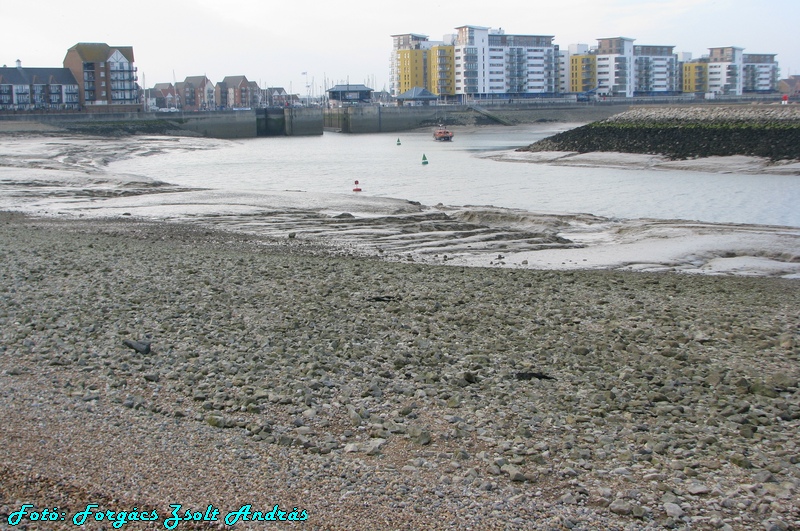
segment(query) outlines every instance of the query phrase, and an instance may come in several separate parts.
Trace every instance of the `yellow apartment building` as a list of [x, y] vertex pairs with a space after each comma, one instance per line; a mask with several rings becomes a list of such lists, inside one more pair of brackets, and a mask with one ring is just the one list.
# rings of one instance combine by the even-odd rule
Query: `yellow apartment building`
[[439, 45], [431, 48], [429, 53], [430, 71], [429, 83], [426, 87], [430, 92], [439, 96], [444, 96], [455, 95], [455, 59], [454, 46], [450, 45]]
[[683, 63], [683, 86], [682, 91], [685, 93], [704, 93], [708, 92], [708, 61], [691, 61]]
[[581, 92], [586, 92], [597, 88], [597, 56], [594, 54], [581, 54], [570, 56], [570, 92], [576, 93]]

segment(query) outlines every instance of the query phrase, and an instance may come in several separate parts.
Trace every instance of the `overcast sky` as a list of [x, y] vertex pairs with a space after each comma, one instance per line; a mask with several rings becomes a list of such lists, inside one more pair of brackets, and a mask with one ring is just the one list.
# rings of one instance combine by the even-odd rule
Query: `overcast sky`
[[140, 84], [150, 87], [159, 82], [182, 81], [185, 77], [205, 74], [215, 83], [230, 75], [244, 75], [263, 86], [281, 86], [303, 96], [309, 83], [313, 94], [337, 82], [364, 83], [377, 90], [388, 88], [389, 62], [393, 34], [418, 33], [438, 41], [462, 24], [501, 28], [510, 34], [552, 35], [561, 47], [579, 43], [596, 45], [598, 38], [623, 36], [635, 39], [635, 44], [674, 45], [676, 52], [691, 52], [695, 58], [708, 53], [708, 47], [740, 46], [748, 53], [775, 53], [780, 64], [782, 77], [800, 73], [800, 44], [797, 38], [800, 19], [800, 0], [447, 0], [409, 0], [358, 2], [247, 0], [141, 0], [123, 3], [92, 0], [42, 0], [24, 5], [7, 0], [0, 0], [3, 28], [0, 34], [0, 64], [12, 66], [18, 58], [28, 67], [61, 66], [67, 49], [78, 42], [104, 42], [113, 46], [133, 46]]

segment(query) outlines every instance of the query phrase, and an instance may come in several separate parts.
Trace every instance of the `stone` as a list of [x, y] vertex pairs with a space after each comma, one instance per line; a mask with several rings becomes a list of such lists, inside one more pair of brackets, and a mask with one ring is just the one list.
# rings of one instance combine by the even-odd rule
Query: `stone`
[[666, 513], [669, 517], [676, 518], [680, 518], [684, 513], [683, 509], [679, 505], [675, 503], [664, 503], [663, 508]]
[[690, 494], [695, 495], [702, 495], [711, 492], [711, 489], [707, 486], [703, 484], [699, 483], [693, 483], [688, 486], [687, 490]]
[[608, 509], [612, 512], [616, 514], [625, 515], [630, 515], [633, 509], [631, 504], [627, 501], [620, 499], [616, 499], [609, 505]]
[[424, 445], [430, 444], [432, 440], [432, 436], [430, 431], [426, 430], [416, 427], [410, 427], [407, 432], [411, 439], [415, 444]]

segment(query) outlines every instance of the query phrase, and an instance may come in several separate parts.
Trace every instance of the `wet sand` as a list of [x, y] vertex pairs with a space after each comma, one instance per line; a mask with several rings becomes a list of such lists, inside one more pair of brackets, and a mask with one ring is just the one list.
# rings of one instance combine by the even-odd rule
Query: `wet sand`
[[[92, 217], [124, 217], [189, 223], [206, 227], [279, 238], [295, 238], [394, 261], [498, 268], [574, 270], [579, 269], [601, 269], [769, 276], [796, 278], [800, 273], [800, 228], [707, 223], [679, 220], [618, 220], [583, 214], [535, 213], [502, 208], [429, 205], [394, 199], [288, 191], [265, 194], [251, 194], [189, 189], [138, 176], [111, 173], [106, 166], [112, 161], [135, 156], [154, 156], [165, 152], [213, 149], [226, 143], [207, 139], [152, 137], [101, 140], [75, 136], [19, 134], [5, 137], [0, 166], [0, 208], [35, 214], [69, 218]], [[678, 166], [698, 170], [713, 165], [718, 171], [795, 172], [796, 164], [771, 164], [755, 159], [738, 157], [670, 162], [650, 156], [611, 154], [559, 154], [506, 152], [497, 158], [534, 163], [606, 165], [613, 164], [621, 167]]]

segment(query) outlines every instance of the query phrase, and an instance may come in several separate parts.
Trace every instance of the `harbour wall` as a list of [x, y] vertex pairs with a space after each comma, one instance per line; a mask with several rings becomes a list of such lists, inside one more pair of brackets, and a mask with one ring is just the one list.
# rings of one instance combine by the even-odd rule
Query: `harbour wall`
[[437, 124], [470, 126], [494, 124], [513, 125], [542, 122], [590, 122], [607, 118], [615, 114], [628, 110], [630, 106], [614, 105], [603, 106], [595, 105], [585, 105], [543, 104], [535, 106], [510, 104], [484, 107], [477, 105], [382, 107], [377, 106], [365, 107], [349, 107], [325, 110], [325, 128], [353, 134], [404, 131]]
[[109, 135], [146, 134], [163, 134], [201, 136], [219, 138], [248, 138], [257, 136], [257, 123], [255, 111], [183, 112], [140, 112], [92, 113], [76, 112], [70, 113], [28, 112], [0, 113], [0, 130], [7, 132], [26, 131], [41, 131], [62, 131], [85, 134]]
[[518, 106], [510, 105], [482, 107], [476, 105], [392, 107], [370, 106], [356, 106], [330, 109], [314, 108], [275, 108], [237, 111], [183, 112], [56, 113], [38, 112], [0, 113], [0, 132], [47, 130], [99, 135], [158, 134], [200, 136], [218, 138], [250, 138], [258, 136], [294, 136], [321, 135], [325, 130], [356, 134], [405, 131], [438, 124], [471, 126], [475, 125], [498, 124], [512, 125], [551, 121], [584, 123], [602, 119], [627, 110], [628, 106], [617, 105], [601, 106], [562, 105]]

